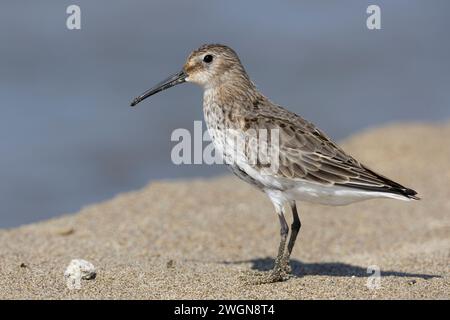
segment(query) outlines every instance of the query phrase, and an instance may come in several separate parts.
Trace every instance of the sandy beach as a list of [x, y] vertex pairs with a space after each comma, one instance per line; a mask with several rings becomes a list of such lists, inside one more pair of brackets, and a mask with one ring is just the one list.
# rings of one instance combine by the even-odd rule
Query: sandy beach
[[[342, 207], [333, 207], [299, 203], [302, 228], [292, 256], [293, 277], [286, 282], [258, 285], [248, 285], [249, 270], [266, 270], [272, 267], [279, 240], [278, 219], [269, 200], [262, 193], [231, 176], [200, 180], [155, 182], [138, 191], [121, 194], [108, 201], [86, 207], [77, 213], [0, 232], [0, 299], [9, 299], [229, 299], [450, 299], [450, 124], [392, 124], [382, 128], [370, 129], [341, 142], [345, 150], [376, 171], [418, 191], [422, 201], [373, 200]], [[94, 280], [83, 280], [79, 290], [70, 290], [63, 275], [68, 264], [75, 258], [88, 260], [96, 267], [97, 275]], [[376, 265], [381, 271], [379, 287], [369, 289], [367, 267]]]

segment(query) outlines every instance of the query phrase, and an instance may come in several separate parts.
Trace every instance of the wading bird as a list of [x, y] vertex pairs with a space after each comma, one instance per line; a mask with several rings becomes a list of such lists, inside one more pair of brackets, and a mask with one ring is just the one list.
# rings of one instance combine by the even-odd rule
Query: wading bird
[[[247, 144], [238, 154], [233, 161], [226, 162], [233, 173], [243, 180], [255, 186], [267, 194], [274, 206], [279, 218], [281, 238], [278, 253], [273, 270], [265, 278], [265, 283], [286, 280], [290, 273], [289, 259], [301, 225], [295, 201], [305, 201], [333, 205], [343, 205], [362, 200], [377, 198], [391, 198], [403, 200], [417, 200], [416, 191], [405, 187], [373, 171], [346, 153], [325, 134], [314, 125], [297, 115], [272, 102], [257, 90], [247, 74], [236, 53], [229, 47], [217, 44], [211, 44], [202, 46], [191, 53], [181, 71], [173, 75], [133, 100], [131, 107], [159, 92], [181, 83], [190, 82], [200, 85], [204, 89], [203, 104], [204, 114], [209, 133], [217, 150], [228, 158], [235, 152], [234, 137], [227, 132], [242, 136], [246, 142], [248, 132], [257, 132], [264, 130], [277, 133], [276, 144], [271, 140], [267, 144], [274, 147], [276, 158], [272, 154], [265, 158], [265, 164], [261, 161], [248, 161], [250, 154], [257, 152], [258, 144]], [[284, 215], [284, 209], [287, 204], [291, 207], [293, 219], [289, 241], [287, 241], [289, 228]]]

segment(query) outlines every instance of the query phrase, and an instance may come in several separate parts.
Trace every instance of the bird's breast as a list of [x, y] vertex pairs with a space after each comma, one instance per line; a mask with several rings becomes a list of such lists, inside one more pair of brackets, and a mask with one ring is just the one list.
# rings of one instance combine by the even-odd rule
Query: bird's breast
[[224, 113], [220, 106], [216, 103], [208, 99], [204, 99], [204, 104], [203, 106], [205, 122], [206, 123], [209, 135], [213, 142], [217, 151], [221, 153], [225, 152], [226, 137], [225, 130], [226, 132], [226, 127], [224, 119]]
[[235, 121], [235, 116], [231, 107], [217, 102], [212, 99], [204, 99], [204, 115], [209, 134], [215, 146], [216, 152], [220, 153], [224, 161], [228, 164], [233, 163], [244, 157], [242, 150], [239, 149], [239, 143], [236, 141], [242, 141], [243, 132], [239, 127], [239, 123]]

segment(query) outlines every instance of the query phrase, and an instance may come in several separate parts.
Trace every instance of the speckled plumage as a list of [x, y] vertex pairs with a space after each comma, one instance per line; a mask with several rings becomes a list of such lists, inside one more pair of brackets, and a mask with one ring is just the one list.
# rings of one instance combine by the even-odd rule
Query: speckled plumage
[[[226, 129], [241, 130], [244, 135], [246, 130], [273, 129], [279, 129], [279, 170], [273, 174], [275, 178], [285, 179], [283, 188], [278, 188], [274, 185], [268, 185], [264, 186], [258, 183], [259, 187], [275, 188], [283, 191], [294, 186], [296, 181], [302, 181], [329, 186], [337, 185], [355, 189], [385, 193], [388, 198], [390, 193], [408, 198], [414, 198], [415, 192], [374, 172], [347, 154], [335, 143], [314, 125], [295, 114], [273, 103], [259, 92], [249, 79], [236, 54], [230, 48], [220, 45], [206, 45], [191, 54], [189, 61], [195, 56], [210, 53], [218, 55], [226, 55], [227, 61], [234, 65], [230, 69], [220, 66], [221, 81], [205, 89], [203, 106], [206, 122], [215, 142], [223, 149], [226, 143], [216, 136]], [[253, 168], [257, 171], [261, 169], [257, 163]]]
[[[296, 205], [297, 200], [316, 202], [325, 204], [340, 205], [362, 200], [383, 197], [405, 200], [418, 199], [414, 190], [405, 187], [371, 170], [346, 153], [325, 134], [314, 125], [295, 114], [272, 102], [257, 90], [256, 86], [252, 83], [236, 53], [230, 48], [223, 45], [213, 44], [202, 46], [190, 54], [181, 72], [172, 76], [134, 100], [132, 107], [150, 95], [182, 82], [190, 82], [198, 84], [204, 88], [203, 106], [206, 123], [217, 152], [222, 153], [231, 170], [240, 178], [264, 191], [270, 198], [280, 219], [281, 237], [278, 254], [273, 271], [266, 280], [271, 281], [278, 281], [286, 279], [289, 272], [289, 260], [300, 226]], [[292, 233], [286, 248], [287, 237], [289, 229], [284, 216], [284, 205], [290, 205], [293, 214]], [[249, 161], [262, 147], [267, 147], [274, 153], [255, 161]], [[235, 147], [235, 137], [241, 138], [244, 143], [241, 149]], [[268, 139], [259, 139], [266, 131]], [[257, 144], [252, 143], [256, 137]]]

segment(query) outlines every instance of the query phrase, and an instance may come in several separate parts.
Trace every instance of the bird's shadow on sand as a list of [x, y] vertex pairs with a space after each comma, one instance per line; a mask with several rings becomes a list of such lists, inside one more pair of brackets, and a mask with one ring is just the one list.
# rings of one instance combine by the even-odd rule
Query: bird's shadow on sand
[[[320, 275], [318, 276], [349, 277], [368, 277], [373, 274], [373, 270], [368, 271], [367, 267], [362, 267], [344, 263], [336, 262], [314, 263], [304, 263], [295, 259], [291, 259], [290, 264], [292, 270], [292, 274], [297, 277]], [[261, 271], [268, 271], [272, 269], [274, 265], [274, 259], [267, 257], [238, 261], [224, 261], [223, 264], [235, 264], [250, 263], [252, 264], [251, 269]], [[381, 276], [389, 276], [413, 278], [431, 279], [436, 277], [440, 278], [442, 276], [429, 274], [411, 273], [380, 269]]]

